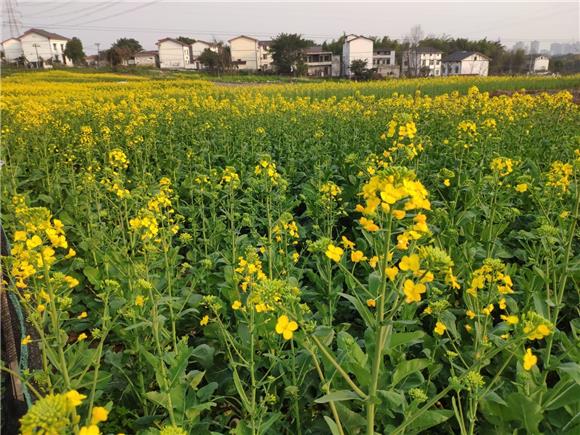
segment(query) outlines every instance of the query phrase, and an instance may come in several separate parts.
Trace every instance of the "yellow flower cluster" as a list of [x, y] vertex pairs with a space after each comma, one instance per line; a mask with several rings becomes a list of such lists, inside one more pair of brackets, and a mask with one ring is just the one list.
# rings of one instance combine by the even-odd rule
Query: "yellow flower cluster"
[[156, 242], [160, 242], [159, 233], [161, 227], [167, 227], [170, 234], [175, 235], [178, 231], [180, 227], [176, 224], [174, 216], [175, 212], [172, 206], [173, 191], [170, 180], [164, 176], [159, 182], [159, 191], [147, 202], [147, 206], [142, 208], [139, 212], [137, 217], [130, 219], [129, 225], [132, 230], [136, 232], [141, 232], [141, 240], [148, 242], [152, 241]]
[[[71, 390], [63, 394], [50, 394], [37, 400], [20, 421], [22, 435], [45, 434], [55, 434], [73, 433], [73, 426], [79, 423], [80, 418], [76, 413], [76, 409], [82, 404], [86, 396], [75, 390]], [[103, 407], [96, 406], [92, 410], [90, 425], [81, 427], [79, 431], [79, 435], [100, 435], [100, 430], [98, 424], [108, 419], [109, 411]]]
[[326, 202], [330, 202], [337, 199], [338, 196], [342, 193], [342, 189], [332, 181], [328, 181], [322, 185], [319, 189], [319, 191], [322, 195], [322, 199]]
[[281, 177], [277, 170], [277, 167], [275, 163], [268, 160], [261, 160], [258, 165], [256, 165], [254, 173], [257, 175], [265, 174], [272, 183], [273, 185], [277, 185]]
[[488, 284], [497, 284], [497, 289], [500, 294], [508, 294], [513, 293], [513, 283], [510, 276], [504, 273], [505, 271], [505, 266], [501, 261], [493, 259], [485, 259], [482, 267], [474, 271], [470, 287], [466, 290], [472, 297], [477, 297], [478, 290], [483, 289]]
[[493, 159], [491, 163], [490, 168], [500, 176], [504, 177], [508, 175], [513, 172], [513, 168], [515, 163], [512, 159], [505, 157], [498, 157]]
[[122, 150], [118, 149], [114, 149], [109, 152], [108, 156], [109, 164], [112, 168], [116, 170], [121, 169], [128, 169], [129, 161], [126, 155]]
[[240, 179], [239, 175], [233, 167], [227, 166], [223, 171], [221, 180], [220, 184], [229, 186], [236, 189], [240, 186]]
[[[20, 203], [16, 210], [16, 216], [18, 220], [18, 228], [14, 233], [11, 264], [11, 274], [16, 286], [20, 289], [28, 288], [28, 280], [39, 271], [43, 272], [48, 271], [57, 260], [56, 253], [58, 249], [66, 250], [65, 258], [70, 258], [76, 255], [75, 249], [69, 248], [65, 235], [63, 223], [58, 219], [53, 219], [49, 210], [45, 208], [29, 208]], [[77, 280], [69, 276], [63, 276], [61, 280], [72, 287], [78, 284]]]
[[547, 185], [559, 189], [563, 193], [568, 192], [571, 180], [570, 180], [573, 175], [574, 171], [573, 166], [568, 163], [564, 163], [560, 161], [556, 161], [551, 164], [549, 172], [547, 174]]
[[262, 269], [262, 261], [253, 253], [247, 256], [249, 258], [239, 257], [238, 260], [238, 266], [234, 271], [241, 276], [240, 288], [245, 292], [256, 282], [265, 280], [266, 276]]

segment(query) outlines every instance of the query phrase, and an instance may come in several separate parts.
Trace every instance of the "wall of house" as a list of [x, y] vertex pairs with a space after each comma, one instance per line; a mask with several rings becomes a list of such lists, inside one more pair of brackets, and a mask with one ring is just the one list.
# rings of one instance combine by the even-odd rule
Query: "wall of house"
[[21, 37], [20, 38], [23, 54], [30, 63], [37, 63], [37, 52], [38, 54], [38, 60], [43, 61], [45, 69], [51, 67], [46, 61], [58, 61], [69, 66], [73, 66], [72, 61], [68, 58], [64, 59], [64, 50], [68, 40], [50, 39], [35, 33], [30, 33]]
[[2, 45], [5, 57], [6, 62], [14, 62], [23, 55], [22, 47], [20, 41], [16, 39], [10, 39], [5, 41]]
[[474, 56], [471, 56], [462, 60], [461, 63], [460, 73], [463, 75], [472, 75], [487, 76], [489, 68], [489, 61], [480, 57], [482, 56], [477, 56], [477, 60], [475, 60]]
[[268, 46], [258, 45], [258, 62], [259, 68], [263, 71], [267, 71], [272, 69], [272, 65], [273, 61], [272, 54]]
[[349, 67], [354, 60], [364, 60], [367, 64], [367, 68], [372, 68], [373, 64], [373, 41], [365, 38], [356, 38], [346, 42], [343, 46], [343, 70], [346, 76], [351, 76], [352, 74]]
[[191, 44], [192, 57], [195, 59], [196, 58], [203, 53], [204, 50], [209, 48], [212, 51], [217, 52], [217, 47], [210, 45], [200, 41], [196, 41], [195, 43]]
[[159, 44], [159, 54], [160, 68], [186, 68], [189, 63], [189, 47], [177, 43], [172, 41], [164, 41]]
[[533, 70], [533, 72], [545, 72], [549, 70], [549, 58], [548, 58], [544, 56], [539, 56], [534, 59]]
[[136, 56], [134, 60], [136, 66], [155, 66], [156, 64], [156, 57], [153, 55], [149, 56]]
[[234, 62], [241, 61], [246, 63], [244, 64], [239, 64], [237, 69], [242, 70], [256, 71], [259, 67], [258, 60], [258, 49], [256, 40], [245, 38], [237, 38], [230, 41], [230, 46], [232, 61]]

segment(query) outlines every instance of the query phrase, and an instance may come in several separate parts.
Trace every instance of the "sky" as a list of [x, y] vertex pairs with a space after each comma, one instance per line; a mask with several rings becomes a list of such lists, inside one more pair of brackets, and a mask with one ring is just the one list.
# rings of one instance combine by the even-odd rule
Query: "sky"
[[10, 36], [7, 9], [12, 6], [22, 32], [33, 26], [70, 37], [75, 36], [81, 38], [87, 54], [96, 54], [96, 43], [100, 44], [101, 49], [109, 47], [118, 37], [135, 37], [145, 49], [154, 49], [156, 41], [165, 37], [187, 36], [204, 40], [226, 40], [241, 34], [268, 39], [282, 32], [298, 33], [317, 42], [336, 38], [345, 32], [373, 36], [386, 35], [395, 39], [403, 39], [413, 25], [420, 25], [425, 35], [463, 37], [474, 39], [486, 38], [501, 41], [509, 48], [518, 41], [528, 43], [533, 40], [540, 40], [540, 49], [548, 49], [551, 42], [572, 42], [580, 39], [580, 2], [542, 1], [409, 1], [403, 2], [387, 1], [375, 2], [353, 1], [346, 2], [328, 1], [307, 2], [303, 1], [285, 1], [253, 2], [242, 0], [236, 2], [176, 0], [54, 0], [49, 2], [37, 0], [0, 0], [2, 5], [2, 40]]

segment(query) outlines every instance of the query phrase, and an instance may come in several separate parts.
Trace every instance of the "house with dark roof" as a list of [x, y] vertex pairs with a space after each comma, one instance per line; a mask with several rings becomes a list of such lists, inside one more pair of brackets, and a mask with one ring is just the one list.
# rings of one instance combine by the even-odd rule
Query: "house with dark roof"
[[271, 40], [261, 40], [245, 35], [241, 35], [229, 40], [232, 62], [239, 70], [252, 71], [269, 71], [273, 69], [273, 61], [270, 49], [272, 42]]
[[431, 47], [417, 47], [403, 52], [402, 59], [402, 72], [407, 76], [417, 77], [421, 76], [425, 77], [430, 76], [441, 76], [441, 71], [442, 51]]
[[443, 57], [442, 62], [442, 75], [446, 76], [463, 75], [468, 75], [487, 76], [489, 72], [489, 66], [490, 58], [478, 52], [472, 51], [457, 51]]
[[42, 29], [31, 28], [17, 38], [11, 38], [2, 42], [2, 46], [5, 52], [6, 57], [6, 61], [10, 62], [14, 61], [18, 58], [24, 58], [25, 62], [30, 66], [40, 68], [51, 68], [55, 64], [61, 64], [67, 66], [73, 66], [72, 60], [64, 55], [65, 48], [69, 38], [55, 33], [46, 31]]

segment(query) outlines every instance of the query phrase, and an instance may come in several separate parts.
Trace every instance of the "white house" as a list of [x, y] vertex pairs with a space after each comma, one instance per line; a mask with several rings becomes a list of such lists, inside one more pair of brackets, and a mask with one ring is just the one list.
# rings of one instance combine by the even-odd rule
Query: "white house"
[[468, 75], [487, 76], [489, 72], [489, 65], [490, 59], [486, 56], [478, 52], [470, 51], [458, 51], [446, 56], [442, 59], [442, 75], [446, 76], [461, 75]]
[[538, 74], [547, 73], [549, 70], [549, 59], [548, 57], [543, 55], [538, 55], [540, 56], [534, 56], [532, 60], [531, 65], [530, 72], [534, 74]]
[[159, 57], [159, 52], [156, 50], [144, 50], [139, 52], [134, 55], [134, 64], [137, 66], [157, 66]]
[[164, 38], [157, 42], [160, 69], [194, 69], [195, 65], [192, 61], [191, 50], [190, 45], [179, 40], [171, 38]]
[[418, 47], [418, 48], [406, 51], [403, 54], [402, 71], [408, 76], [441, 76], [441, 68], [442, 52], [436, 49], [427, 47]]
[[343, 64], [343, 74], [350, 77], [352, 74], [350, 68], [353, 61], [360, 60], [366, 62], [366, 68], [372, 68], [373, 64], [373, 50], [374, 42], [372, 39], [357, 35], [350, 34], [346, 37], [343, 46], [343, 54], [342, 58]]
[[197, 59], [206, 49], [208, 49], [214, 52], [218, 52], [218, 45], [215, 43], [208, 42], [200, 40], [196, 40], [193, 44], [190, 45], [192, 60], [195, 69], [200, 70], [204, 68]]
[[37, 67], [52, 68], [52, 64], [57, 63], [67, 66], [73, 67], [73, 61], [64, 55], [65, 48], [69, 38], [50, 32], [40, 29], [32, 28], [22, 34], [18, 39], [20, 42], [22, 53], [28, 63]]
[[273, 61], [270, 49], [271, 41], [261, 41], [245, 35], [242, 35], [229, 40], [232, 62], [239, 70], [250, 71], [262, 71], [271, 70], [273, 66]]
[[375, 69], [377, 73], [383, 77], [399, 77], [400, 73], [400, 68], [396, 63], [395, 50], [380, 49], [376, 49], [373, 53], [373, 69]]
[[10, 38], [2, 42], [2, 49], [4, 53], [4, 58], [7, 63], [13, 63], [23, 56], [22, 46], [20, 40], [17, 38]]

